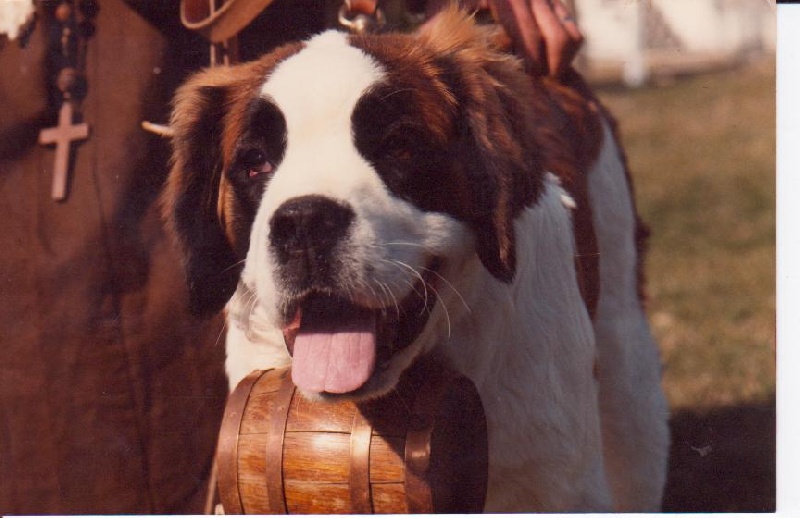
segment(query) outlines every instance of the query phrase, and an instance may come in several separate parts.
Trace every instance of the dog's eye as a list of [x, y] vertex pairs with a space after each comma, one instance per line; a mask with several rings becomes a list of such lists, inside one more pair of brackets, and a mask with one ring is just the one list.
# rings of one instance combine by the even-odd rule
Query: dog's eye
[[391, 159], [403, 161], [410, 160], [413, 156], [413, 145], [411, 141], [408, 137], [401, 135], [394, 135], [387, 138], [383, 143], [382, 149], [384, 156]]
[[244, 152], [242, 156], [242, 163], [247, 168], [249, 177], [252, 178], [264, 174], [270, 174], [273, 172], [274, 168], [273, 164], [268, 160], [265, 153], [261, 150], [256, 148], [252, 148]]
[[250, 178], [252, 178], [264, 174], [271, 174], [273, 171], [273, 165], [268, 161], [264, 161], [260, 166], [256, 167], [252, 167], [248, 169], [248, 173]]

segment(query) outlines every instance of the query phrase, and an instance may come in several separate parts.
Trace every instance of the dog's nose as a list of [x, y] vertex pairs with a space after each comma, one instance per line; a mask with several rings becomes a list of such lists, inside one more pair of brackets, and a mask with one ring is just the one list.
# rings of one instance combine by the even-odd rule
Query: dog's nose
[[310, 195], [290, 199], [279, 206], [273, 215], [270, 224], [270, 243], [276, 249], [280, 260], [284, 262], [290, 260], [292, 255], [314, 252], [314, 255], [323, 256], [345, 237], [355, 216], [353, 209], [349, 205], [324, 196]]

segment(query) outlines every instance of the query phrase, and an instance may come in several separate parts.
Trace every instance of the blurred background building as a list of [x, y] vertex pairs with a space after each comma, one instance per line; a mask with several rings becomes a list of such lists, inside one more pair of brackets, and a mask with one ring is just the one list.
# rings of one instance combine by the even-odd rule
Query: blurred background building
[[775, 2], [767, 0], [574, 0], [573, 4], [586, 39], [581, 65], [590, 76], [599, 81], [623, 79], [627, 85], [637, 86], [651, 79], [667, 78], [686, 73], [730, 66], [776, 50], [776, 15]]

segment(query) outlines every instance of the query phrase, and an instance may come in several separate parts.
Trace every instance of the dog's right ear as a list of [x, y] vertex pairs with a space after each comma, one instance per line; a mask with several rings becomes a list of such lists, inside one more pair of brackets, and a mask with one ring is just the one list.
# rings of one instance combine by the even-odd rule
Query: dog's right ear
[[278, 64], [303, 48], [303, 43], [290, 43], [255, 61], [229, 67], [216, 67], [200, 72], [188, 80], [176, 93], [171, 121], [173, 154], [171, 170], [162, 197], [162, 214], [168, 228], [177, 239], [183, 253], [192, 313], [198, 316], [210, 316], [221, 310], [235, 291], [243, 265], [241, 243], [233, 244], [225, 226], [226, 212], [231, 210], [231, 191], [223, 173], [230, 163], [244, 123], [247, 106], [258, 93], [265, 80]]
[[161, 200], [162, 215], [169, 229], [178, 242], [182, 252], [189, 293], [189, 308], [195, 316], [210, 316], [222, 309], [235, 290], [241, 268], [236, 267], [238, 260], [227, 238], [218, 214], [218, 202], [225, 160], [224, 154], [225, 114], [235, 87], [235, 76], [225, 66], [198, 73], [177, 90], [171, 122], [174, 134], [172, 138], [172, 165]]

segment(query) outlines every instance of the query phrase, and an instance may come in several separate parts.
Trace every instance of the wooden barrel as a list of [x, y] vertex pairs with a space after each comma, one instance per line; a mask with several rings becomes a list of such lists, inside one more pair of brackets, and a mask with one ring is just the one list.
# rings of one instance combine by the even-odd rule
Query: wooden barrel
[[310, 401], [296, 392], [288, 369], [255, 372], [241, 382], [229, 398], [221, 428], [217, 454], [219, 496], [226, 514], [283, 514], [458, 513], [481, 512], [485, 501], [488, 464], [488, 452], [485, 416], [477, 391], [469, 379], [430, 363], [426, 363], [407, 374], [392, 394], [368, 403]]

